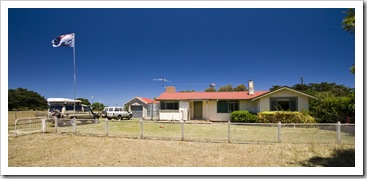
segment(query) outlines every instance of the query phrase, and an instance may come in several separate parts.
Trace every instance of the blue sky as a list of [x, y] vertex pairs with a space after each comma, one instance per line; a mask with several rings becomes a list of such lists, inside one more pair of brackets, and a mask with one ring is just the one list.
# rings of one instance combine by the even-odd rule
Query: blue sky
[[218, 88], [230, 84], [234, 87], [241, 83], [247, 85], [249, 79], [254, 80], [255, 90], [267, 90], [274, 85], [286, 85], [291, 86], [298, 83], [301, 75], [306, 83], [334, 82], [350, 87], [355, 87], [354, 76], [349, 71], [350, 66], [355, 63], [355, 37], [342, 29], [341, 24], [346, 9], [320, 8], [306, 9], [295, 8], [271, 9], [238, 8], [222, 9], [179, 9], [175, 8], [161, 9], [142, 9], [138, 8], [112, 9], [9, 9], [8, 18], [8, 89], [14, 89], [20, 87], [35, 91], [46, 98], [55, 97], [74, 98], [73, 65], [73, 49], [69, 47], [53, 48], [50, 41], [60, 35], [74, 32], [76, 36], [76, 96], [90, 99], [94, 95], [94, 102], [101, 102], [106, 105], [122, 105], [136, 96], [152, 98], [159, 96], [163, 90], [160, 82], [152, 79], [165, 78], [172, 82], [165, 85], [175, 86], [178, 91], [183, 90], [203, 91], [213, 82]]

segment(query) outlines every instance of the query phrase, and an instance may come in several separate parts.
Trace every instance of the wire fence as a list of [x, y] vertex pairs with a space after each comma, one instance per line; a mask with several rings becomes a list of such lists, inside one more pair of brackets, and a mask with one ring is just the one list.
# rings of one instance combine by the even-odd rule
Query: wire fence
[[59, 119], [53, 123], [48, 118], [25, 118], [16, 120], [14, 134], [17, 135], [25, 133], [28, 131], [37, 132], [80, 135], [97, 136], [122, 137], [129, 138], [152, 139], [175, 140], [194, 141], [217, 142], [240, 143], [288, 143], [303, 144], [307, 143], [326, 144], [347, 144], [354, 145], [355, 141], [355, 124], [350, 124], [330, 123], [326, 124], [274, 123], [233, 123], [227, 122], [200, 123], [177, 121], [155, 121], [138, 119], [128, 120], [109, 120], [99, 119], [99, 121], [93, 121], [85, 119]]

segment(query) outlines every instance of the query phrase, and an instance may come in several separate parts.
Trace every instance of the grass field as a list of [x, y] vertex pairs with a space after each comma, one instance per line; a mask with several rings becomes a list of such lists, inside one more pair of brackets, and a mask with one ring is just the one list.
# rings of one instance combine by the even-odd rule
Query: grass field
[[[25, 166], [49, 167], [108, 166], [135, 167], [139, 166], [152, 167], [234, 167], [239, 166], [243, 167], [256, 166], [266, 167], [271, 166], [287, 167], [292, 166], [354, 166], [355, 155], [354, 148], [354, 135], [342, 132], [342, 144], [336, 144], [335, 130], [315, 127], [282, 127], [282, 143], [277, 143], [277, 126], [254, 126], [230, 125], [231, 137], [231, 143], [227, 143], [228, 137], [228, 125], [222, 123], [204, 124], [184, 124], [184, 141], [180, 141], [182, 137], [181, 123], [159, 123], [148, 121], [144, 122], [144, 139], [130, 139], [140, 137], [140, 124], [137, 119], [121, 121], [108, 121], [110, 137], [106, 137], [106, 126], [105, 119], [100, 119], [100, 123], [81, 125], [77, 125], [77, 135], [63, 135], [73, 130], [72, 126], [59, 127], [57, 131], [63, 134], [55, 134], [53, 124], [48, 124], [48, 133], [40, 134], [25, 135], [16, 137], [12, 136], [8, 138], [9, 167]], [[169, 140], [152, 140], [154, 139], [171, 139]], [[35, 115], [31, 111], [28, 115]], [[12, 116], [9, 111], [9, 118]], [[90, 135], [103, 136], [98, 137]]]
[[16, 137], [9, 137], [9, 167], [27, 167], [31, 166], [40, 167], [74, 167], [85, 166], [94, 167], [98, 166], [113, 167], [117, 166], [124, 167], [224, 167], [271, 167], [308, 166], [354, 166], [354, 146], [350, 145], [329, 145], [307, 144], [285, 144], [281, 143], [265, 144], [239, 144], [217, 143], [198, 142], [155, 140], [134, 139], [107, 137], [78, 136], [70, 135], [46, 134], [35, 134]]

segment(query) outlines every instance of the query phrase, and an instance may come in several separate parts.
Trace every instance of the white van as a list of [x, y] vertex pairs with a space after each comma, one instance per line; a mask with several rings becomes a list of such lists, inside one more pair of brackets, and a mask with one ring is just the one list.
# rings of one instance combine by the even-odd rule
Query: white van
[[130, 111], [125, 111], [123, 107], [113, 106], [109, 106], [111, 107], [105, 107], [103, 111], [102, 112], [102, 117], [104, 117], [110, 120], [113, 118], [119, 120], [121, 120], [123, 118], [127, 118], [129, 121], [133, 115], [134, 114]]
[[[81, 103], [83, 102], [79, 100], [75, 100], [75, 114], [74, 111], [74, 100], [66, 98], [48, 98], [47, 101], [49, 105], [48, 114], [48, 116], [52, 119], [55, 117], [59, 118], [70, 119], [77, 118], [75, 119], [92, 119], [93, 122], [98, 123], [100, 116], [92, 111], [92, 109], [88, 106], [84, 104]], [[86, 124], [87, 120], [80, 120], [83, 121], [81, 122]]]

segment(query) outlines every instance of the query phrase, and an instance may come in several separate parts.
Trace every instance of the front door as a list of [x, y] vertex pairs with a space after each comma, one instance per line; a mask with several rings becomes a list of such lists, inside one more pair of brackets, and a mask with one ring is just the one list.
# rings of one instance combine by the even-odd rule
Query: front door
[[203, 111], [203, 105], [202, 101], [194, 101], [194, 119], [203, 119], [202, 113]]

